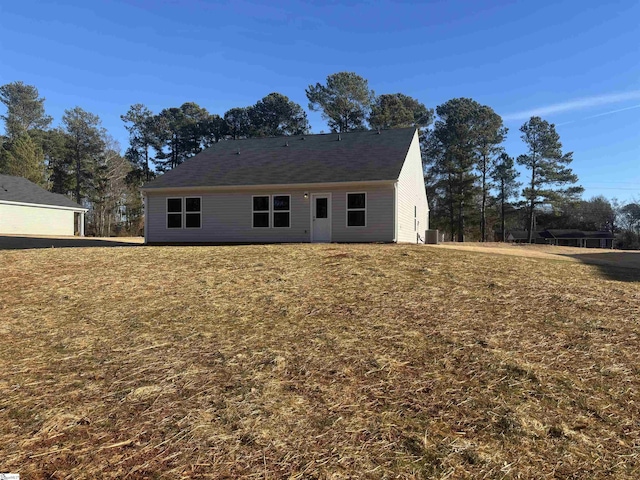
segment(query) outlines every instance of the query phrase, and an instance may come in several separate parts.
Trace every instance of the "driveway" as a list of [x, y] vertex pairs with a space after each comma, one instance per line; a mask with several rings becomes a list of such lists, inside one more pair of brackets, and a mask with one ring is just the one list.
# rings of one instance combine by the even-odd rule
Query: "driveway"
[[640, 250], [619, 250], [592, 248], [567, 247], [548, 245], [537, 245], [502, 243], [486, 242], [488, 243], [468, 242], [461, 243], [451, 242], [446, 242], [437, 246], [441, 248], [445, 248], [478, 252], [534, 258], [542, 258], [560, 260], [570, 260], [599, 265], [603, 264], [616, 267], [640, 269]]
[[0, 235], [0, 250], [25, 249], [52, 248], [85, 247], [108, 247], [137, 246], [144, 243], [143, 237], [117, 237], [105, 238], [83, 237], [55, 237]]

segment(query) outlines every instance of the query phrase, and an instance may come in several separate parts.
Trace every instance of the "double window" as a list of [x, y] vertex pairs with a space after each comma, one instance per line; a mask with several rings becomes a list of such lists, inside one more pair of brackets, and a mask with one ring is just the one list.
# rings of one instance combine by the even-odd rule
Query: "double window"
[[167, 199], [167, 228], [171, 229], [192, 228], [201, 228], [202, 204], [202, 197], [176, 197]]
[[268, 228], [272, 226], [274, 228], [289, 228], [291, 224], [290, 220], [291, 210], [291, 195], [265, 195], [263, 196], [253, 196], [252, 201], [252, 226], [255, 228]]
[[347, 193], [347, 227], [362, 227], [366, 226], [366, 193]]

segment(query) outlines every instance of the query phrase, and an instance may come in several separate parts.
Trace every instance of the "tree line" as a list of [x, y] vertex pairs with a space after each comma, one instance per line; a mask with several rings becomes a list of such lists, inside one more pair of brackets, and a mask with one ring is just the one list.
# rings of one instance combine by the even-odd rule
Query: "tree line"
[[[419, 128], [426, 185], [430, 204], [432, 227], [444, 231], [451, 240], [503, 240], [508, 229], [525, 229], [532, 235], [536, 229], [580, 225], [596, 230], [625, 231], [625, 246], [637, 245], [640, 226], [640, 206], [634, 202], [624, 205], [600, 197], [587, 201], [580, 199], [583, 190], [571, 168], [572, 153], [565, 153], [554, 125], [538, 117], [532, 117], [519, 128], [520, 136], [526, 147], [526, 153], [513, 159], [503, 147], [508, 131], [500, 116], [490, 107], [469, 98], [454, 98], [431, 110], [415, 98], [399, 93], [378, 95], [370, 88], [366, 79], [352, 72], [338, 72], [327, 77], [324, 83], [311, 84], [305, 91], [309, 110], [320, 112], [332, 132], [410, 127]], [[154, 112], [142, 104], [134, 104], [120, 117], [129, 134], [129, 143], [124, 152], [103, 127], [99, 117], [78, 107], [66, 109], [59, 125], [54, 127], [36, 87], [19, 81], [0, 86], [0, 100], [5, 106], [5, 135], [0, 138], [0, 172], [25, 177], [54, 192], [67, 195], [90, 209], [87, 221], [87, 231], [96, 235], [141, 234], [143, 207], [139, 188], [158, 174], [168, 171], [217, 142], [246, 138], [306, 134], [311, 130], [305, 110], [283, 94], [274, 92], [257, 101], [254, 105], [232, 108], [220, 115], [192, 102]], [[526, 179], [521, 179], [517, 165], [526, 172]]]
[[[577, 201], [584, 189], [576, 185], [578, 178], [569, 167], [572, 161], [572, 153], [563, 153], [560, 138], [553, 125], [539, 117], [532, 117], [520, 127], [521, 138], [528, 152], [515, 158], [507, 154], [503, 145], [508, 132], [500, 116], [490, 107], [468, 98], [456, 98], [448, 101], [436, 108], [437, 118], [433, 127], [425, 133], [423, 143], [427, 182], [430, 187], [434, 223], [449, 234], [451, 240], [463, 241], [469, 237], [485, 242], [494, 230], [487, 228], [493, 208], [497, 208], [500, 224], [500, 239], [505, 240], [508, 213], [515, 205], [512, 200], [517, 200], [526, 217], [520, 228], [528, 230], [530, 242], [536, 228], [536, 217], [540, 210], [559, 203]], [[524, 185], [518, 181], [519, 172], [515, 167], [516, 163], [524, 168], [530, 177]]]

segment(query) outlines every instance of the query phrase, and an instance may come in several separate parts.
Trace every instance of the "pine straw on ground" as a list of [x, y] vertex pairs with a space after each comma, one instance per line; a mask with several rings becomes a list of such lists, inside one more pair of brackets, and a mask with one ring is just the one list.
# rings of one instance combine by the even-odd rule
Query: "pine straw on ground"
[[492, 255], [416, 246], [370, 245], [287, 245], [223, 247], [139, 247], [0, 251], [0, 472], [20, 472], [23, 478], [617, 478], [640, 478], [640, 336], [640, 288], [637, 283], [609, 280], [594, 266], [566, 262]]

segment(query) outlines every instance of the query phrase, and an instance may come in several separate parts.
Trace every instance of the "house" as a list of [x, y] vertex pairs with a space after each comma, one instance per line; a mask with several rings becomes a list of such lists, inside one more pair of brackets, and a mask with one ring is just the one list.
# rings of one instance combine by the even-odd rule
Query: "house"
[[428, 226], [428, 207], [417, 130], [413, 128], [221, 141], [143, 186], [142, 190], [145, 198], [145, 241], [152, 244], [171, 243], [267, 243], [290, 242], [401, 242], [422, 243]]
[[63, 195], [50, 192], [22, 177], [0, 175], [0, 234], [22, 235], [69, 236], [77, 235], [84, 236], [84, 215], [88, 210]]
[[[602, 231], [584, 231], [572, 229], [547, 229], [533, 233], [533, 243], [540, 244], [547, 244], [559, 246], [567, 246], [591, 248], [613, 248], [614, 235], [610, 232]], [[528, 243], [528, 231], [510, 231], [507, 235], [507, 241], [518, 243]]]
[[569, 246], [591, 248], [613, 248], [613, 243], [614, 237], [613, 233], [605, 231], [585, 231], [569, 229], [548, 229], [543, 232], [548, 244], [563, 246]]
[[[529, 232], [525, 230], [510, 230], [512, 231], [507, 231], [505, 237], [507, 242], [520, 243], [529, 243]], [[541, 234], [541, 232], [534, 231], [532, 238], [532, 243], [539, 244], [546, 244], [546, 239]], [[500, 235], [496, 235], [497, 237]]]

